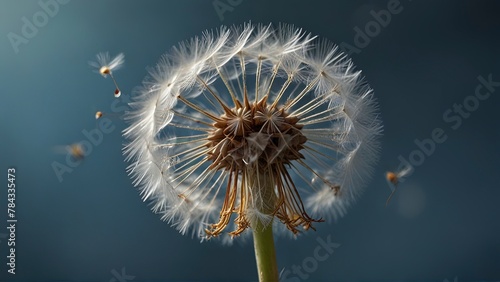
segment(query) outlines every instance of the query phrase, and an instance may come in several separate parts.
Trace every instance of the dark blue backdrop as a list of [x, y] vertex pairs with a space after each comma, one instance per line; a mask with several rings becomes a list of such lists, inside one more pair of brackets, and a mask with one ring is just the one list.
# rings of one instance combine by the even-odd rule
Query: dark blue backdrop
[[[491, 95], [481, 100], [474, 98], [480, 77], [500, 82], [500, 33], [499, 5], [494, 1], [394, 1], [262, 1], [240, 0], [190, 1], [0, 1], [0, 79], [1, 83], [0, 138], [1, 187], [0, 192], [0, 281], [255, 281], [257, 277], [251, 241], [226, 248], [215, 243], [200, 243], [178, 233], [152, 213], [132, 186], [121, 154], [123, 121], [110, 115], [113, 130], [105, 134], [86, 159], [59, 180], [52, 166], [55, 161], [66, 166], [65, 155], [56, 153], [58, 146], [89, 139], [83, 134], [95, 129], [94, 111], [120, 111], [125, 101], [112, 105], [112, 82], [92, 72], [87, 63], [100, 51], [125, 52], [126, 66], [116, 74], [125, 98], [147, 73], [146, 67], [155, 65], [160, 55], [176, 44], [208, 29], [251, 21], [255, 23], [290, 23], [342, 45], [347, 50], [372, 87], [379, 102], [384, 123], [383, 151], [374, 177], [361, 198], [338, 223], [318, 225], [318, 230], [296, 240], [280, 239], [277, 243], [279, 267], [291, 270], [296, 266], [302, 267], [304, 275], [290, 274], [291, 281], [300, 281], [307, 276], [310, 281], [500, 281], [500, 249], [499, 128], [500, 87], [490, 89]], [[7, 274], [7, 167], [15, 167], [17, 184], [16, 205], [16, 275]], [[390, 190], [384, 179], [384, 171], [397, 169], [400, 157], [422, 162], [400, 187], [388, 208], [383, 207]], [[435, 128], [441, 128], [447, 138], [422, 160], [418, 160], [419, 148], [414, 141], [431, 138]], [[311, 258], [320, 238], [326, 241], [330, 235], [330, 241], [340, 244], [326, 260], [313, 263]]]

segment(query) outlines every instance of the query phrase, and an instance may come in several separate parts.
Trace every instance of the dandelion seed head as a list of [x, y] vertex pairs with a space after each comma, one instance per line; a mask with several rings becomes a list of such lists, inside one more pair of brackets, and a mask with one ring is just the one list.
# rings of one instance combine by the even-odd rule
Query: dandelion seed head
[[302, 230], [314, 229], [314, 223], [344, 215], [348, 206], [360, 195], [378, 155], [378, 141], [382, 128], [373, 94], [351, 62], [330, 42], [318, 39], [305, 32], [290, 25], [271, 26], [246, 24], [239, 27], [221, 28], [180, 44], [162, 58], [131, 103], [132, 111], [125, 117], [130, 126], [122, 132], [128, 141], [124, 148], [129, 171], [144, 200], [153, 201], [153, 209], [182, 233], [190, 233], [204, 239], [226, 234], [232, 237], [242, 235], [248, 228], [280, 222], [291, 234], [297, 234]]

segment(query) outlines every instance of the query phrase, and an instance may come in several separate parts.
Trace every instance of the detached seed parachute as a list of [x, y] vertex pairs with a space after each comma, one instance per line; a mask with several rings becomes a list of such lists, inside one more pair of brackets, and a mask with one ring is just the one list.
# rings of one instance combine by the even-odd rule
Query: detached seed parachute
[[113, 71], [115, 71], [119, 69], [123, 66], [124, 62], [124, 54], [122, 53], [118, 54], [117, 56], [112, 59], [111, 60], [108, 52], [104, 52], [96, 55], [97, 62], [89, 62], [90, 65], [96, 69], [96, 71], [104, 77], [110, 76], [115, 86], [114, 97], [120, 97], [121, 91], [113, 75]]
[[398, 187], [398, 185], [402, 178], [406, 177], [412, 170], [412, 167], [406, 167], [401, 170], [396, 172], [391, 172], [393, 171], [386, 172], [386, 180], [392, 191], [386, 202], [387, 207], [391, 199], [396, 191]]

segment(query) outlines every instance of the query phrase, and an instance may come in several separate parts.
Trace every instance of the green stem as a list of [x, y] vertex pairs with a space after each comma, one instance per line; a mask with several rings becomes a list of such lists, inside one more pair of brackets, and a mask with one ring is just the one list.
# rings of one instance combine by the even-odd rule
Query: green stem
[[256, 258], [259, 281], [262, 282], [277, 282], [279, 278], [274, 244], [272, 226], [272, 222], [264, 226], [261, 222], [258, 222], [256, 227], [253, 230], [253, 234], [255, 254]]

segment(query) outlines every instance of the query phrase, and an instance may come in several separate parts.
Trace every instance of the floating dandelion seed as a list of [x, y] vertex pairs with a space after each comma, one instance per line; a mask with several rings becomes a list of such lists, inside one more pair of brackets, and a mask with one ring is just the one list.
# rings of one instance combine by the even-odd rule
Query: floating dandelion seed
[[68, 155], [72, 158], [77, 161], [82, 161], [85, 157], [85, 151], [82, 144], [80, 143], [72, 143], [74, 144], [66, 145], [60, 145], [53, 147], [54, 152], [60, 154], [64, 154]]
[[95, 118], [96, 120], [100, 119], [103, 115], [104, 114], [100, 111], [97, 111], [95, 114]]
[[388, 198], [386, 202], [386, 206], [388, 205], [392, 197], [396, 191], [396, 190], [401, 179], [405, 177], [412, 171], [412, 167], [408, 166], [397, 172], [386, 172], [386, 180], [392, 191]]
[[117, 83], [113, 75], [113, 71], [115, 71], [122, 67], [124, 62], [124, 55], [125, 54], [121, 53], [112, 59], [110, 59], [109, 53], [105, 52], [106, 53], [100, 53], [96, 55], [97, 62], [88, 62], [92, 67], [96, 68], [96, 71], [104, 77], [110, 76], [115, 86], [114, 97], [120, 97], [121, 93]]
[[69, 153], [76, 159], [79, 160], [83, 160], [84, 156], [85, 156], [85, 152], [82, 145], [78, 143], [74, 143], [76, 144], [71, 144], [68, 148]]
[[118, 118], [121, 119], [121, 116], [117, 113], [111, 113], [100, 111], [96, 111], [95, 116], [95, 128], [99, 130], [102, 130], [102, 128], [107, 126], [106, 124], [112, 121], [109, 119], [114, 119]]
[[98, 110], [95, 114], [95, 119], [97, 120], [103, 117], [104, 116], [115, 117], [120, 116], [116, 113], [111, 113], [99, 111]]
[[227, 28], [223, 27], [215, 32], [207, 32], [180, 45], [162, 58], [130, 105], [133, 110], [125, 116], [130, 125], [123, 133], [129, 142], [124, 149], [126, 160], [132, 162], [127, 169], [145, 200], [152, 200], [154, 211], [184, 234], [189, 231], [203, 239], [217, 236], [229, 229], [229, 236], [238, 236], [248, 228], [255, 229], [265, 227], [277, 219], [292, 233], [314, 228], [314, 223], [342, 215], [359, 194], [364, 183], [369, 177], [378, 153], [378, 141], [382, 128], [372, 91], [350, 61], [334, 45], [288, 25], [277, 27], [247, 24], [242, 27]]

